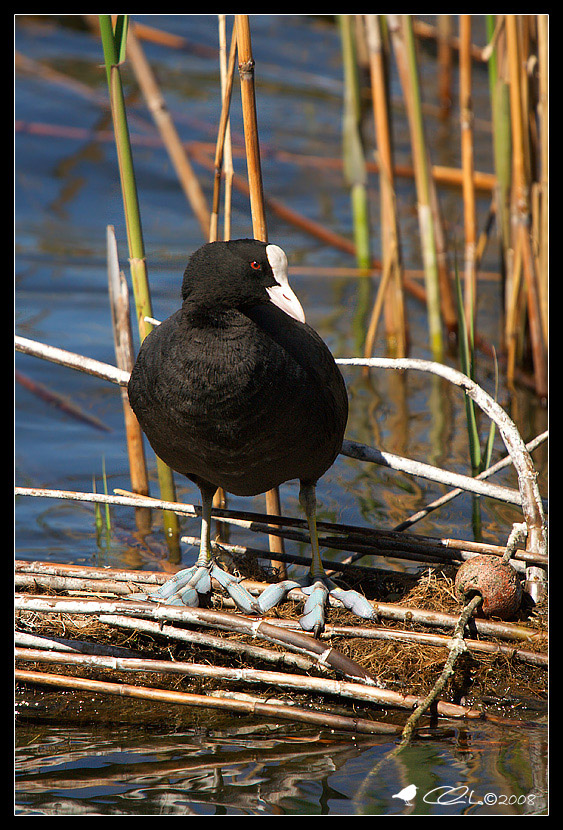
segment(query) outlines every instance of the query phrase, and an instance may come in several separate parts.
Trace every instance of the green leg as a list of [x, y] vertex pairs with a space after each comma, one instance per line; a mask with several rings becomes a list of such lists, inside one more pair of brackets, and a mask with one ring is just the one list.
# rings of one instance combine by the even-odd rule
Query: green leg
[[211, 513], [215, 489], [200, 486], [202, 507], [200, 550], [196, 565], [202, 567], [208, 567], [212, 559], [211, 544]]
[[326, 579], [326, 573], [321, 561], [316, 520], [316, 501], [315, 486], [302, 484], [300, 490], [299, 498], [301, 506], [306, 516], [309, 528], [311, 541], [312, 555], [310, 570], [311, 581], [322, 580]]

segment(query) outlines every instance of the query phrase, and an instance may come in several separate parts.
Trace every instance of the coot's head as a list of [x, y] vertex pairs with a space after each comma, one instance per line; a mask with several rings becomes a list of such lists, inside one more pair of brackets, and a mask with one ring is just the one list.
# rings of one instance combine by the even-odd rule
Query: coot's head
[[184, 303], [200, 308], [232, 308], [241, 309], [262, 303], [273, 302], [287, 314], [302, 322], [306, 320], [299, 301], [289, 285], [287, 274], [288, 269], [286, 255], [280, 247], [252, 239], [242, 239], [208, 243], [193, 253], [189, 260], [183, 277], [182, 296]]

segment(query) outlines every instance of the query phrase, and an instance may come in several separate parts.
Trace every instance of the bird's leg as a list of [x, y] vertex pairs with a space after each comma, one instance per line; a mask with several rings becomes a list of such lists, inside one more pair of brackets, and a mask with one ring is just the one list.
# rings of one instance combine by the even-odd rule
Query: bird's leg
[[211, 542], [211, 514], [213, 502], [213, 498], [217, 488], [215, 488], [199, 485], [201, 494], [202, 513], [201, 518], [200, 550], [196, 565], [200, 567], [209, 567], [212, 559]]
[[321, 560], [316, 519], [316, 497], [315, 486], [301, 483], [299, 498], [300, 504], [305, 514], [309, 528], [311, 545], [311, 562], [309, 574], [309, 585], [303, 588], [304, 593], [308, 594], [300, 624], [304, 630], [312, 631], [316, 637], [323, 631], [325, 622], [325, 609], [329, 592], [334, 585], [328, 578]]
[[305, 514], [309, 528], [312, 553], [310, 569], [310, 578], [311, 582], [321, 579], [326, 580], [327, 578], [325, 570], [321, 560], [316, 519], [316, 497], [315, 486], [302, 484], [300, 489], [299, 498], [300, 504]]
[[313, 631], [316, 637], [323, 631], [325, 620], [325, 609], [329, 594], [339, 600], [347, 608], [360, 617], [370, 619], [375, 615], [372, 606], [364, 596], [355, 591], [339, 588], [327, 575], [321, 560], [316, 519], [316, 501], [315, 486], [301, 483], [299, 499], [307, 519], [310, 533], [312, 555], [309, 578], [310, 585], [302, 589], [308, 596], [300, 622], [305, 631]]
[[217, 488], [200, 483], [202, 509], [200, 543], [200, 551], [195, 565], [180, 571], [164, 584], [150, 598], [156, 601], [164, 601], [171, 604], [195, 607], [199, 605], [199, 595], [210, 594], [212, 576], [229, 594], [239, 608], [246, 613], [262, 613], [258, 603], [247, 590], [240, 585], [240, 580], [230, 575], [215, 563], [211, 547], [211, 514], [214, 494]]

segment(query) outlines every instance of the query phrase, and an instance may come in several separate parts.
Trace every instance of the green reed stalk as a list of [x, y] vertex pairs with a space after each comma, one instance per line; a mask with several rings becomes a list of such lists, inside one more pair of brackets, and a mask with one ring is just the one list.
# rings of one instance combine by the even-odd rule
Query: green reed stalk
[[355, 40], [353, 28], [353, 20], [351, 15], [339, 15], [343, 59], [344, 81], [343, 144], [344, 173], [350, 189], [357, 265], [361, 268], [369, 268], [371, 264], [369, 217], [367, 190], [367, 174], [361, 132], [361, 116], [360, 93]]
[[459, 87], [460, 109], [461, 147], [463, 184], [465, 250], [465, 318], [470, 321], [470, 334], [472, 344], [476, 322], [477, 295], [476, 228], [476, 205], [474, 183], [473, 111], [472, 98], [471, 16], [463, 13], [460, 17]]
[[[153, 328], [144, 317], [153, 317], [147, 271], [139, 204], [120, 68], [125, 57], [128, 22], [128, 15], [118, 15], [114, 27], [111, 15], [99, 15], [99, 22], [108, 82], [126, 224], [132, 282], [141, 342]], [[175, 488], [172, 471], [157, 456], [157, 466], [161, 497], [167, 500], [175, 499]], [[170, 545], [177, 549], [179, 534], [179, 524], [177, 515], [169, 511], [163, 511], [163, 518], [166, 535]]]

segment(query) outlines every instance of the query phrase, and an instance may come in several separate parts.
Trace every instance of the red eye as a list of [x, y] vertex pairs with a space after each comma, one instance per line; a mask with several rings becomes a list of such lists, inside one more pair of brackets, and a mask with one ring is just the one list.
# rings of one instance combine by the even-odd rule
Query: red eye
[[262, 266], [260, 262], [256, 261], [252, 261], [250, 264], [251, 268], [255, 270], [261, 270]]

